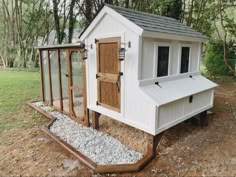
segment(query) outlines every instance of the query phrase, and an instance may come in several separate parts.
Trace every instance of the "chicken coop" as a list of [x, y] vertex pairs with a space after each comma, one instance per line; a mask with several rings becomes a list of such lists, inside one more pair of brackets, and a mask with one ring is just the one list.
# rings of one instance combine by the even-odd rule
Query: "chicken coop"
[[[140, 162], [143, 166], [156, 153], [154, 152], [159, 140], [159, 135], [166, 130], [194, 116], [201, 114], [206, 116], [206, 111], [213, 107], [214, 95], [214, 89], [217, 85], [200, 74], [200, 66], [202, 54], [202, 43], [207, 42], [207, 37], [174, 19], [114, 6], [110, 5], [104, 5], [94, 19], [82, 33], [79, 37], [79, 43], [66, 45], [38, 47], [40, 56], [42, 95], [42, 100], [45, 104], [50, 106], [82, 124], [88, 126], [90, 125], [89, 117], [93, 112], [93, 121], [95, 128], [99, 128], [99, 117], [101, 114], [138, 129], [145, 132], [153, 137], [151, 156], [148, 156], [145, 161]], [[121, 168], [109, 167], [107, 171], [116, 170]], [[130, 169], [123, 166], [126, 171], [133, 171]], [[140, 164], [139, 166], [132, 169], [140, 169]]]

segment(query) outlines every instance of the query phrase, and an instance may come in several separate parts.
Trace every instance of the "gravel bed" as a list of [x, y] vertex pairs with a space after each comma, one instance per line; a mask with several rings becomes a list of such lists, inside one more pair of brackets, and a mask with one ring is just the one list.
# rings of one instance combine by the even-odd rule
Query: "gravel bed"
[[85, 127], [72, 120], [72, 119], [59, 112], [54, 111], [52, 107], [44, 106], [42, 102], [35, 103], [35, 105], [46, 111], [50, 114], [57, 118], [57, 119], [53, 124], [49, 130], [62, 139], [88, 157], [95, 162], [100, 165], [117, 164], [130, 164], [135, 163], [144, 156], [140, 153], [130, 149], [126, 146], [116, 139], [102, 132], [100, 132], [90, 127]]

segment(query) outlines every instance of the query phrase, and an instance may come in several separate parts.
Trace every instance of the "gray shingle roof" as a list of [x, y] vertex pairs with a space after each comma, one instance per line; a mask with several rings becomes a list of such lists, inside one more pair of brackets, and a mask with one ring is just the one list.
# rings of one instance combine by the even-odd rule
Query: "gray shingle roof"
[[146, 31], [152, 32], [156, 32], [172, 34], [177, 35], [187, 36], [206, 39], [207, 37], [201, 33], [196, 31], [175, 19], [158, 15], [137, 11], [129, 9], [106, 4], [106, 5], [114, 10], [118, 13], [134, 23]]

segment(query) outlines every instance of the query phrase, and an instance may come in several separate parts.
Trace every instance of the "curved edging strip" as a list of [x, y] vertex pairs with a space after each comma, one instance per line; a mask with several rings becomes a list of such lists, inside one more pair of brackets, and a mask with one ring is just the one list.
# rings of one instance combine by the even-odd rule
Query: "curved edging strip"
[[57, 118], [54, 117], [50, 115], [45, 111], [34, 105], [33, 102], [28, 102], [27, 104], [31, 107], [51, 120], [49, 124], [44, 128], [42, 129], [44, 133], [45, 133], [66, 150], [74, 156], [83, 164], [91, 169], [96, 173], [118, 173], [135, 172], [139, 171], [152, 160], [155, 156], [155, 154], [151, 148], [150, 147], [148, 151], [144, 156], [144, 157], [137, 162], [133, 164], [127, 164], [107, 165], [99, 165], [90, 159], [79, 151], [57, 136], [53, 134], [50, 130], [51, 125], [52, 125]]

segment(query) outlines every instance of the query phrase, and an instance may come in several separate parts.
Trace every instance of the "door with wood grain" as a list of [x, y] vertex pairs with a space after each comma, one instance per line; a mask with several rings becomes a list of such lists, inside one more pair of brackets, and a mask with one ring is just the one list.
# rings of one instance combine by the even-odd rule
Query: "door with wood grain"
[[96, 75], [98, 87], [97, 89], [98, 95], [98, 99], [97, 104], [99, 105], [115, 111], [120, 112], [120, 94], [121, 88], [120, 75], [121, 77], [120, 70], [120, 62], [118, 56], [118, 50], [120, 47], [120, 38], [107, 38], [103, 39], [97, 39], [96, 41], [97, 57], [97, 73]]

